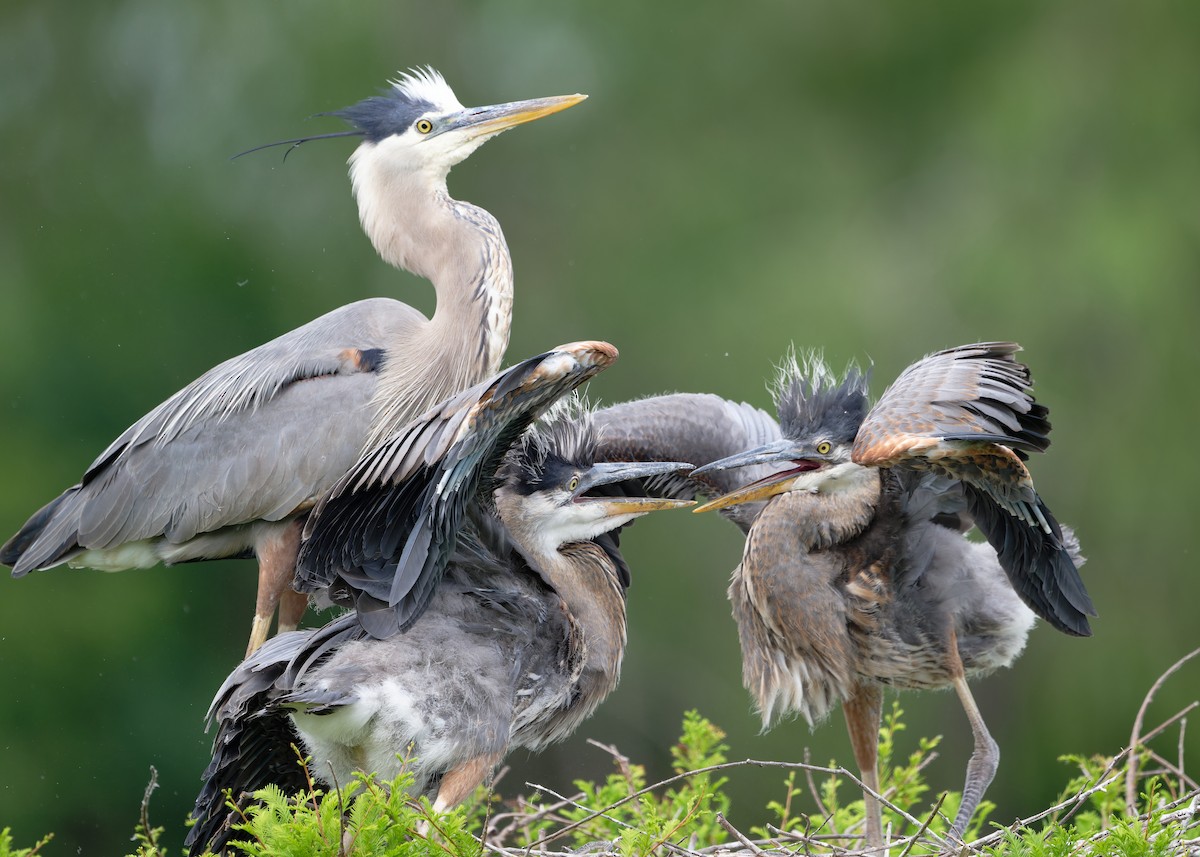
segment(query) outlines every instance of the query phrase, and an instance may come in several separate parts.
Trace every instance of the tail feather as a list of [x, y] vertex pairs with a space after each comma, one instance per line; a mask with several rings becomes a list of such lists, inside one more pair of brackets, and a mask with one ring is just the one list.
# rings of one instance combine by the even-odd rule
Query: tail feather
[[21, 577], [33, 570], [48, 568], [63, 562], [82, 548], [78, 543], [78, 529], [69, 520], [72, 505], [68, 501], [75, 497], [81, 486], [77, 485], [67, 490], [36, 512], [0, 549], [0, 563], [13, 568], [13, 577]]

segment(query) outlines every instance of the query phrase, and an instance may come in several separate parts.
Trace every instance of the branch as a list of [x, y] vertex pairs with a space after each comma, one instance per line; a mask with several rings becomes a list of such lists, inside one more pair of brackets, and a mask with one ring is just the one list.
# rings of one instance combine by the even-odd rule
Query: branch
[[1127, 812], [1131, 817], [1137, 814], [1136, 790], [1138, 767], [1136, 748], [1149, 738], [1140, 734], [1145, 715], [1149, 705], [1157, 692], [1169, 677], [1179, 669], [1188, 661], [1200, 654], [1199, 647], [1181, 658], [1160, 675], [1148, 691], [1135, 717], [1129, 744], [1130, 756], [1125, 778], [1125, 796]]

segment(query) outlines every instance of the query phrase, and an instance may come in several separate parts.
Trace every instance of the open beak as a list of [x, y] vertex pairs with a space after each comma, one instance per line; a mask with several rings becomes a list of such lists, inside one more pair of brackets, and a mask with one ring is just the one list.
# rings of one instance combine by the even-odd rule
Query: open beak
[[466, 109], [442, 125], [438, 133], [457, 130], [467, 130], [469, 138], [491, 137], [511, 128], [564, 110], [586, 99], [586, 94], [568, 95], [534, 99]]
[[694, 501], [669, 498], [585, 496], [587, 492], [602, 486], [628, 480], [645, 478], [692, 469], [693, 465], [679, 462], [601, 462], [593, 465], [583, 476], [573, 494], [574, 502], [600, 506], [608, 517], [629, 514], [641, 515], [654, 511], [679, 508], [695, 505]]
[[772, 464], [786, 461], [792, 463], [793, 467], [772, 474], [696, 507], [692, 512], [699, 513], [766, 499], [788, 491], [802, 474], [825, 467], [826, 462], [820, 459], [798, 458], [801, 453], [793, 442], [784, 439], [704, 465], [691, 473], [693, 477], [709, 472], [753, 465]]

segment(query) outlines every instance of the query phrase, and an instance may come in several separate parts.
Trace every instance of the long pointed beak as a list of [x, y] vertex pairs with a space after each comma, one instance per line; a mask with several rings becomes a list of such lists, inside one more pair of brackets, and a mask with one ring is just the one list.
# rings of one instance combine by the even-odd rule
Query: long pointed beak
[[456, 130], [467, 130], [471, 139], [482, 136], [491, 137], [511, 128], [564, 110], [586, 99], [586, 94], [568, 95], [534, 99], [466, 109], [444, 124], [438, 133]]
[[584, 475], [574, 493], [576, 501], [603, 508], [607, 517], [613, 517], [625, 514], [645, 514], [652, 511], [680, 508], [695, 505], [694, 501], [669, 498], [639, 497], [602, 497], [582, 496], [588, 491], [603, 485], [634, 479], [644, 478], [692, 469], [692, 464], [677, 462], [602, 462], [594, 464]]
[[748, 485], [711, 500], [693, 509], [693, 513], [701, 513], [765, 499], [787, 492], [803, 472], [785, 471]]
[[[804, 466], [799, 467], [784, 470], [761, 479], [709, 501], [693, 509], [694, 514], [765, 499], [788, 491], [800, 475], [821, 466], [815, 462], [810, 462], [810, 466]], [[772, 464], [784, 461], [795, 461], [802, 453], [793, 441], [782, 439], [747, 451], [715, 461], [694, 470], [691, 475], [695, 477], [705, 473], [753, 465]]]
[[708, 463], [693, 470], [691, 476], [700, 476], [707, 473], [760, 464], [767, 464], [791, 460], [796, 457], [796, 447], [793, 442], [785, 439], [781, 439], [756, 448]]

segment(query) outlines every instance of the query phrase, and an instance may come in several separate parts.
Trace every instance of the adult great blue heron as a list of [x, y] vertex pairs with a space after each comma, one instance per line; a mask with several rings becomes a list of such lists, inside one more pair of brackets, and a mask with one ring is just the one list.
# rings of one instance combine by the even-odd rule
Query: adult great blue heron
[[[400, 301], [378, 298], [351, 303], [213, 368], [137, 421], [100, 454], [78, 482], [40, 510], [0, 550], [0, 559], [17, 577], [64, 563], [110, 571], [188, 561], [254, 555], [259, 561], [259, 581], [249, 652], [265, 640], [276, 605], [292, 579], [304, 513], [360, 456], [418, 412], [497, 371], [507, 345], [511, 318], [513, 270], [498, 221], [482, 208], [450, 198], [445, 181], [450, 168], [503, 130], [570, 107], [585, 97], [573, 95], [465, 109], [439, 74], [426, 69], [403, 75], [384, 93], [333, 114], [351, 123], [351, 130], [321, 136], [357, 136], [363, 139], [350, 158], [352, 183], [363, 228], [384, 261], [431, 279], [438, 296], [432, 319]], [[280, 629], [296, 627], [306, 598], [289, 593], [280, 607]]]
[[[393, 778], [405, 767], [414, 775], [414, 792], [430, 794], [438, 810], [454, 806], [470, 794], [511, 747], [539, 748], [571, 733], [615, 687], [625, 644], [625, 589], [628, 571], [607, 532], [651, 511], [689, 504], [679, 501], [632, 497], [595, 497], [589, 491], [616, 481], [666, 473], [688, 465], [594, 463], [595, 436], [585, 413], [565, 413], [525, 430], [540, 410], [612, 362], [616, 350], [604, 343], [578, 343], [532, 358], [430, 412], [358, 464], [341, 484], [342, 498], [364, 505], [361, 528], [344, 536], [371, 540], [373, 512], [389, 507], [385, 494], [405, 491], [413, 481], [464, 497], [468, 513], [446, 524], [447, 573], [432, 585], [426, 608], [403, 634], [374, 640], [352, 612], [319, 630], [284, 633], [272, 639], [237, 668], [220, 689], [210, 712], [220, 726], [188, 841], [193, 854], [223, 848], [230, 836], [226, 789], [236, 798], [271, 783], [296, 792], [307, 785], [292, 745], [299, 741], [312, 757], [312, 776], [331, 785], [348, 783], [356, 770]], [[389, 518], [394, 527], [392, 552], [405, 554], [408, 517]], [[417, 452], [425, 464], [393, 482], [409, 452]], [[334, 538], [340, 529], [323, 530], [318, 512], [318, 538]], [[476, 503], [477, 485], [492, 499]]]
[[[1011, 663], [1021, 652], [1036, 612], [1061, 631], [1089, 635], [1087, 616], [1096, 614], [1076, 570], [1082, 561], [1072, 534], [1062, 530], [1035, 491], [1021, 454], [1048, 446], [1048, 411], [1030, 396], [1030, 371], [1012, 357], [1019, 347], [1011, 343], [981, 343], [938, 352], [908, 367], [868, 413], [866, 377], [853, 368], [840, 383], [817, 357], [785, 368], [775, 397], [784, 438], [697, 469], [696, 478], [734, 467], [786, 464], [786, 470], [758, 479], [697, 509], [702, 510], [767, 500], [749, 530], [742, 561], [728, 589], [743, 651], [744, 682], [756, 699], [765, 727], [792, 710], [814, 723], [841, 701], [864, 782], [878, 793], [877, 748], [884, 685], [902, 688], [955, 687], [976, 739], [961, 803], [950, 832], [961, 837], [998, 764], [998, 750], [967, 687], [967, 678]], [[872, 847], [882, 846], [880, 806], [868, 795], [867, 840]], [[969, 543], [959, 532], [974, 522], [991, 544]]]

